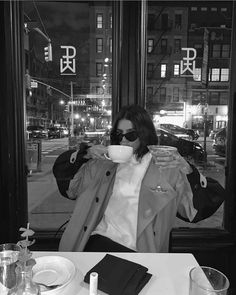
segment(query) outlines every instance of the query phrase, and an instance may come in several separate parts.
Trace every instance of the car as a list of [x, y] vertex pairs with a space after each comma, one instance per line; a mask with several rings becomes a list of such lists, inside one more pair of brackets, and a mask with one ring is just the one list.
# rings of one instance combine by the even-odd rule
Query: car
[[180, 127], [180, 126], [168, 123], [162, 123], [161, 125], [160, 123], [160, 128], [164, 129], [174, 134], [179, 137], [186, 138], [187, 140], [187, 136], [192, 140], [197, 140], [199, 137], [199, 132], [189, 128]]
[[49, 139], [56, 138], [61, 138], [62, 136], [62, 134], [61, 136], [62, 132], [60, 128], [58, 127], [49, 127], [48, 130], [48, 137]]
[[96, 130], [94, 131], [85, 131], [83, 140], [82, 141], [82, 142], [96, 144], [100, 144], [102, 140], [102, 138], [105, 132], [105, 130]]
[[61, 132], [61, 136], [64, 137], [68, 137], [69, 133], [69, 131], [67, 127], [59, 127]]
[[197, 142], [185, 139], [177, 136], [168, 131], [161, 128], [157, 128], [156, 131], [158, 136], [159, 142], [160, 145], [164, 145], [176, 147], [181, 156], [185, 157], [188, 160], [192, 160], [192, 159], [197, 162], [203, 162], [205, 157], [205, 152], [201, 144]]
[[219, 128], [217, 129], [211, 130], [209, 134], [209, 137], [212, 139], [214, 139], [216, 134], [217, 133], [224, 128]]
[[227, 136], [227, 132], [226, 127], [224, 127], [216, 133], [214, 138], [212, 146], [215, 151], [216, 154], [220, 156], [225, 157], [226, 153]]
[[43, 127], [43, 126], [34, 125], [31, 125], [27, 126], [27, 133], [29, 138], [33, 138], [40, 139], [47, 138], [48, 136], [48, 130]]

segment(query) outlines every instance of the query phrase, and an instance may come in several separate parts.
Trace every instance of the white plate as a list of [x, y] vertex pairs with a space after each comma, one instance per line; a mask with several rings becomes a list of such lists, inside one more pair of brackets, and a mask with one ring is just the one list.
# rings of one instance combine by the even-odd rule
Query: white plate
[[52, 290], [46, 290], [42, 286], [41, 293], [51, 294], [55, 291], [63, 288], [70, 283], [74, 276], [76, 271], [75, 265], [68, 259], [60, 256], [42, 256], [44, 257], [39, 257], [35, 259], [37, 264], [33, 268], [33, 281], [37, 283], [42, 283], [48, 285], [60, 284], [60, 286]]

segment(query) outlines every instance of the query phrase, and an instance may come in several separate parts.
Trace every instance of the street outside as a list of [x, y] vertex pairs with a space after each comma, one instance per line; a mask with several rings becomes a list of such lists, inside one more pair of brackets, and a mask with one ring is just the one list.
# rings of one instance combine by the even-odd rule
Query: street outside
[[[75, 201], [67, 199], [61, 196], [57, 188], [56, 181], [52, 173], [52, 166], [59, 154], [63, 153], [64, 151], [68, 150], [68, 137], [63, 138], [47, 140], [42, 140], [42, 150], [41, 171], [32, 172], [32, 173], [28, 178], [28, 203], [29, 221], [32, 227], [36, 230], [58, 230], [70, 217], [73, 211]], [[224, 187], [224, 166], [225, 158], [215, 154], [212, 148], [212, 139], [207, 138], [206, 144], [207, 150], [207, 165], [198, 167], [201, 172], [206, 176], [210, 176], [220, 182]], [[176, 219], [176, 227], [221, 227], [223, 218], [223, 205], [213, 216], [203, 221], [196, 224], [185, 223], [178, 219]], [[201, 136], [197, 141], [204, 146], [203, 138]]]

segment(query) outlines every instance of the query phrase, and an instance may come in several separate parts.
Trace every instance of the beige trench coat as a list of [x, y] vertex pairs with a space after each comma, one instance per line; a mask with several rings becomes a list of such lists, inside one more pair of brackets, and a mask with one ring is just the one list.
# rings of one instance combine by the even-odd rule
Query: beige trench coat
[[[142, 182], [139, 199], [138, 212], [137, 235], [137, 252], [168, 252], [169, 242], [169, 235], [175, 220], [177, 211], [184, 217], [188, 218], [191, 222], [197, 212], [193, 206], [191, 188], [185, 173], [178, 168], [164, 169], [160, 177], [160, 172], [157, 166], [151, 161]], [[107, 160], [90, 160], [81, 167], [70, 184], [67, 194], [72, 199], [76, 199], [74, 211], [61, 239], [59, 247], [59, 251], [83, 251], [90, 235], [100, 221], [103, 215], [112, 192], [117, 165]], [[155, 189], [159, 183], [161, 177], [161, 185], [165, 192], [156, 192]]]

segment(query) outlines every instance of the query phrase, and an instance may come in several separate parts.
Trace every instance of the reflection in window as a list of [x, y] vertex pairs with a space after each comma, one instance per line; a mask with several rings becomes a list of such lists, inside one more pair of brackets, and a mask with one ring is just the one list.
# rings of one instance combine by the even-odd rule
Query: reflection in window
[[[224, 187], [225, 183], [224, 169], [225, 157], [219, 156], [213, 148], [213, 139], [209, 137], [209, 130], [213, 130], [223, 122], [227, 122], [228, 114], [229, 90], [230, 53], [232, 21], [232, 3], [223, 1], [214, 2], [186, 1], [184, 7], [182, 1], [170, 1], [160, 2], [151, 0], [148, 4], [147, 19], [147, 40], [153, 39], [156, 50], [147, 50], [146, 108], [151, 115], [161, 124], [175, 124], [198, 130], [200, 136], [197, 141], [202, 147], [206, 144], [207, 156], [207, 163], [213, 164], [206, 166], [190, 157], [195, 164], [200, 170], [204, 170], [204, 174], [217, 179]], [[182, 59], [181, 48], [196, 48], [197, 56], [195, 60], [195, 71], [187, 77], [180, 74], [180, 64]], [[222, 227], [223, 215], [223, 205], [213, 217], [194, 225], [182, 222], [176, 221], [176, 226], [193, 227]], [[209, 56], [207, 65], [208, 81], [202, 80], [203, 54], [204, 48], [204, 27], [209, 28], [209, 37], [208, 41], [209, 51]], [[204, 127], [207, 135], [204, 140]], [[153, 87], [153, 95], [151, 95], [151, 87]], [[223, 15], [222, 10], [227, 7]], [[156, 102], [152, 101], [155, 95]], [[161, 75], [156, 74], [159, 70]]]
[[[84, 131], [89, 132], [99, 130], [103, 132], [111, 126], [111, 107], [112, 63], [112, 29], [111, 31], [112, 11], [111, 2], [94, 1], [93, 5], [88, 1], [23, 1], [26, 31], [24, 31], [26, 64], [25, 65], [28, 82], [26, 86], [26, 106], [27, 144], [27, 165], [31, 173], [28, 178], [28, 213], [31, 226], [36, 230], [50, 230], [55, 231], [70, 218], [75, 203], [62, 197], [59, 193], [55, 179], [52, 173], [52, 166], [59, 154], [69, 149], [77, 149], [84, 135]], [[67, 53], [60, 46], [72, 46], [75, 50], [75, 73], [71, 74], [69, 70], [65, 74], [61, 72], [60, 63], [62, 56]], [[48, 41], [49, 37], [52, 44], [53, 57], [51, 62], [46, 62], [44, 56], [44, 49]], [[72, 65], [72, 58], [70, 59], [68, 65]], [[103, 30], [106, 23], [108, 30]], [[39, 82], [33, 81], [32, 76]]]

